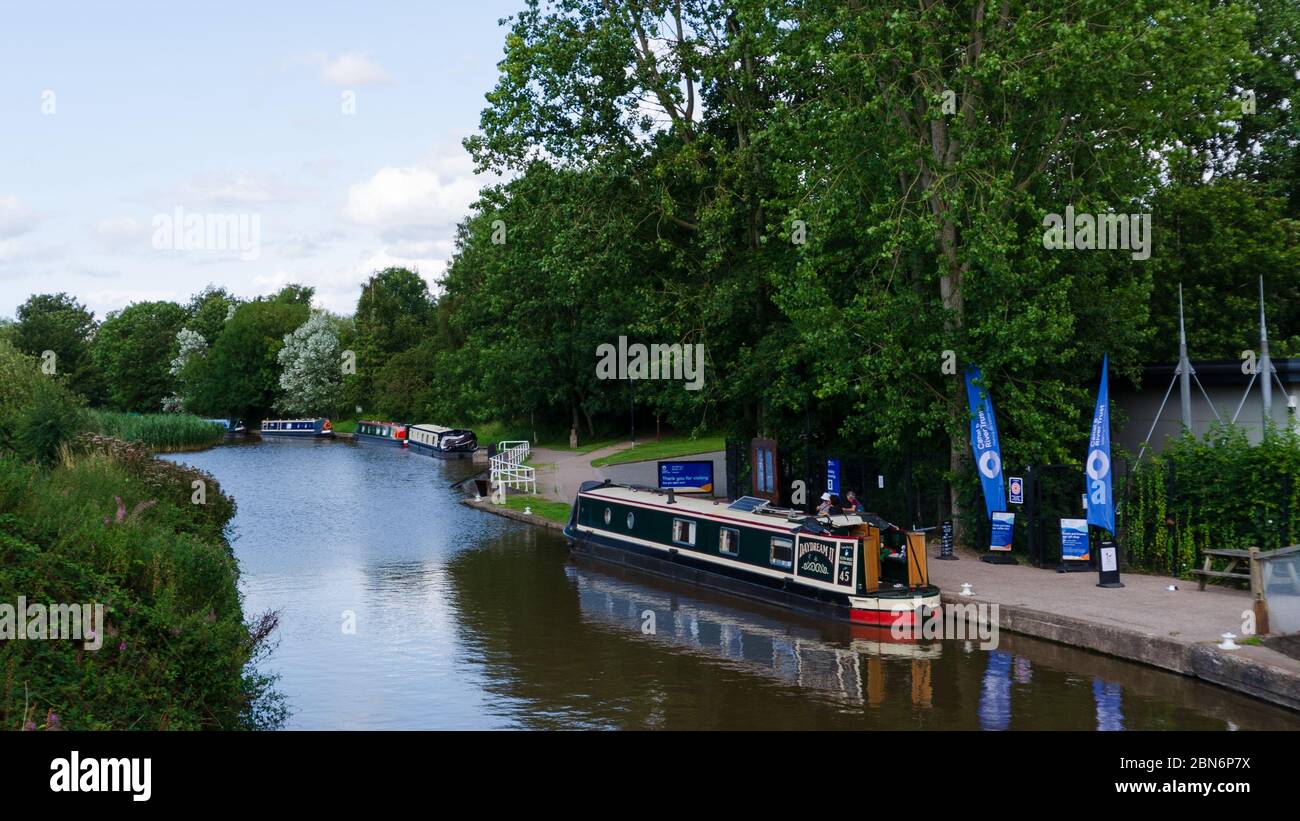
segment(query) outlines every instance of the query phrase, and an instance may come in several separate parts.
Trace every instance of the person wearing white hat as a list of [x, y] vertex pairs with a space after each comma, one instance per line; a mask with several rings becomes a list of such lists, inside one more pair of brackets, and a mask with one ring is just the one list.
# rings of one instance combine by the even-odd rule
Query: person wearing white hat
[[821, 503], [816, 510], [816, 516], [829, 515], [832, 505], [832, 495], [828, 492], [824, 492], [820, 498]]

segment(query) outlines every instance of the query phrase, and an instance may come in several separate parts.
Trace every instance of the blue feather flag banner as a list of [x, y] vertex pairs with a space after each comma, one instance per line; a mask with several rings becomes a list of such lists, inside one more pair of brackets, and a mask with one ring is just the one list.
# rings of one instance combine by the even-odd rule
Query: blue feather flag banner
[[1115, 529], [1115, 513], [1112, 491], [1112, 466], [1110, 442], [1110, 428], [1108, 394], [1108, 356], [1104, 356], [1100, 383], [1094, 413], [1085, 470], [1088, 491], [1087, 496], [1087, 522], [1105, 530], [1113, 536]]
[[1006, 500], [998, 433], [992, 403], [984, 383], [981, 371], [977, 366], [968, 365], [965, 372], [965, 384], [971, 414], [970, 431], [971, 446], [982, 485], [988, 515], [991, 521], [994, 512], [1006, 511]]

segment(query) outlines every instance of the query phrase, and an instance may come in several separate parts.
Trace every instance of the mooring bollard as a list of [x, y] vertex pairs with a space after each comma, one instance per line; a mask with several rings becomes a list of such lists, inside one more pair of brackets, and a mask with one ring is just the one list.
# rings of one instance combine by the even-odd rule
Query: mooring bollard
[[960, 595], [965, 596], [973, 596], [972, 585], [969, 583], [962, 583], [961, 588]]

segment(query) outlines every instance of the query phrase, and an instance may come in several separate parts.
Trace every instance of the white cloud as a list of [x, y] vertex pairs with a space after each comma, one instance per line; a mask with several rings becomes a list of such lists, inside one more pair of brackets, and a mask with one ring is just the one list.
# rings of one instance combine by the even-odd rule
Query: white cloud
[[22, 202], [16, 195], [0, 196], [0, 240], [12, 238], [28, 232], [34, 227], [38, 219], [36, 213]]
[[246, 205], [273, 202], [284, 198], [284, 192], [278, 190], [270, 181], [243, 173], [236, 173], [227, 175], [208, 175], [194, 179], [182, 186], [178, 193], [180, 200], [187, 203], [197, 202], [201, 203]]
[[120, 248], [134, 244], [141, 243], [146, 233], [146, 227], [134, 218], [129, 216], [103, 219], [96, 225], [95, 232], [100, 241], [111, 248]]
[[391, 79], [384, 69], [363, 55], [352, 53], [342, 55], [335, 60], [326, 63], [322, 69], [322, 77], [326, 82], [339, 86], [358, 86], [389, 83]]
[[392, 79], [385, 69], [365, 55], [355, 52], [344, 53], [332, 59], [324, 52], [314, 52], [293, 57], [285, 61], [285, 68], [300, 66], [309, 66], [317, 69], [323, 82], [331, 85], [343, 87], [390, 84]]
[[461, 148], [420, 164], [383, 167], [367, 180], [350, 186], [342, 215], [348, 221], [378, 229], [389, 239], [425, 237], [431, 229], [440, 229], [449, 236], [457, 223], [467, 215], [470, 206], [477, 198], [481, 181], [475, 178], [471, 160]]

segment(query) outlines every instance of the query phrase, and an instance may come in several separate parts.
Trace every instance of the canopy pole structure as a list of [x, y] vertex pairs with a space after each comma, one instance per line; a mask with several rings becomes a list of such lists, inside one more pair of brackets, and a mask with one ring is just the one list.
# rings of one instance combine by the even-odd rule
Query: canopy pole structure
[[1175, 383], [1180, 386], [1180, 409], [1181, 425], [1185, 431], [1192, 431], [1191, 394], [1191, 383], [1193, 379], [1217, 420], [1222, 419], [1191, 364], [1188, 352], [1184, 315], [1182, 287], [1180, 282], [1179, 289], [1179, 362], [1159, 409], [1144, 440], [1134, 464], [1134, 468], [1140, 463], [1152, 436], [1162, 417]]
[[1271, 361], [1267, 332], [1264, 296], [1264, 285], [1262, 274], [1259, 280], [1260, 305], [1259, 312], [1260, 354], [1255, 371], [1251, 376], [1241, 400], [1231, 422], [1235, 424], [1258, 377], [1262, 374], [1261, 384], [1262, 414], [1261, 420], [1265, 429], [1272, 420], [1272, 390], [1274, 383], [1286, 398], [1289, 407], [1293, 401]]

